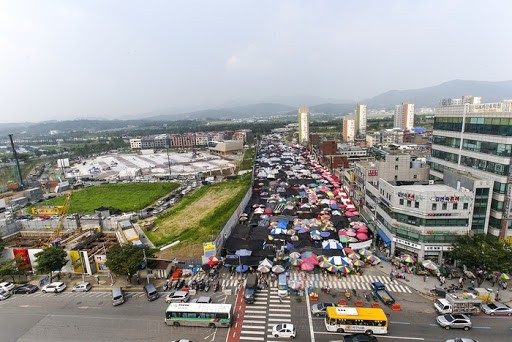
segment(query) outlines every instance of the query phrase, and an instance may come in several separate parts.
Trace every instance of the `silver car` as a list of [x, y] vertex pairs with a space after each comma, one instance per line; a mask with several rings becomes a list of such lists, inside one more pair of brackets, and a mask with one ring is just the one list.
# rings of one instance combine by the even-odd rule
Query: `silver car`
[[474, 339], [468, 338], [456, 338], [452, 339], [449, 339], [444, 342], [479, 342], [479, 341]]
[[470, 319], [467, 315], [461, 314], [448, 314], [446, 315], [442, 315], [438, 316], [436, 320], [439, 325], [444, 328], [448, 330], [453, 328], [454, 329], [458, 329], [469, 330], [473, 327]]
[[311, 312], [314, 316], [318, 317], [321, 316], [325, 316], [326, 314], [327, 307], [333, 307], [338, 306], [334, 303], [319, 303], [311, 306]]
[[512, 314], [512, 308], [507, 305], [504, 304], [499, 302], [492, 302], [492, 303], [484, 305], [482, 305], [482, 311], [487, 314], [492, 315], [506, 315], [511, 316]]
[[0, 300], [4, 300], [8, 298], [12, 295], [11, 292], [7, 291], [4, 291], [0, 289]]

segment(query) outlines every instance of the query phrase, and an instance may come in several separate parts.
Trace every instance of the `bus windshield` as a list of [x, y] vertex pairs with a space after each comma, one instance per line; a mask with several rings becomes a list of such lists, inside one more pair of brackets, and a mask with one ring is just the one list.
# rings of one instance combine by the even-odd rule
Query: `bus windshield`
[[326, 329], [331, 332], [351, 332], [371, 334], [387, 334], [388, 320], [384, 311], [380, 308], [343, 307], [327, 307], [325, 322]]

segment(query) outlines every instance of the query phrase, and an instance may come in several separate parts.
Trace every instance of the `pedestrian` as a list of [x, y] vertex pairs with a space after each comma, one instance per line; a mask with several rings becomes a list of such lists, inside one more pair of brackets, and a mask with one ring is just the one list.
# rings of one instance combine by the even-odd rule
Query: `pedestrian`
[[61, 276], [60, 271], [57, 275], [57, 279], [60, 281], [61, 280]]
[[424, 280], [425, 283], [428, 278], [427, 274], [425, 274], [423, 278]]
[[391, 270], [390, 275], [390, 280], [393, 281], [394, 274], [394, 270]]
[[474, 289], [475, 283], [475, 282], [472, 278], [471, 283], [471, 285]]
[[496, 301], [499, 301], [500, 300], [499, 295], [499, 289], [497, 289], [496, 294], [496, 299], [495, 297]]

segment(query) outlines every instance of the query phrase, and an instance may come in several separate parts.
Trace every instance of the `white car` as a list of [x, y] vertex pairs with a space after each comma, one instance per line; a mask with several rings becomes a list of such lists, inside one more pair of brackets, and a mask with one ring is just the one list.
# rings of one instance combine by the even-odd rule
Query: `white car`
[[448, 342], [480, 342], [476, 340], [475, 339], [467, 338], [455, 338], [453, 339], [449, 339], [445, 341]]
[[0, 289], [0, 300], [5, 300], [11, 296], [11, 292], [7, 291], [4, 291]]
[[1, 282], [0, 285], [0, 290], [7, 292], [11, 291], [16, 286], [12, 283], [8, 282]]
[[72, 289], [72, 292], [87, 292], [91, 290], [92, 286], [89, 282], [80, 282], [76, 284], [75, 284]]
[[50, 292], [54, 293], [58, 293], [64, 291], [66, 287], [66, 284], [63, 282], [53, 282], [44, 286], [41, 290], [44, 293]]
[[292, 339], [296, 337], [296, 330], [293, 324], [286, 323], [282, 323], [274, 326], [273, 325], [272, 331], [272, 335], [276, 338], [282, 337], [287, 338], [292, 338]]
[[169, 303], [175, 303], [180, 302], [184, 303], [189, 301], [190, 297], [188, 292], [184, 291], [176, 291], [169, 293], [166, 297], [166, 302]]

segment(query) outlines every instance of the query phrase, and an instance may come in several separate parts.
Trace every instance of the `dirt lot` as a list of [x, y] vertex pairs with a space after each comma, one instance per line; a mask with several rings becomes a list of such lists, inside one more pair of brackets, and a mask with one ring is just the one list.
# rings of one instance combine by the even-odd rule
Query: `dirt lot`
[[[163, 223], [159, 224], [159, 229], [154, 233], [158, 237], [168, 236], [171, 231], [173, 234], [189, 229], [196, 229], [198, 234], [205, 236], [204, 241], [209, 240], [208, 234], [199, 224], [200, 220], [215, 210], [215, 208], [229, 198], [237, 190], [231, 189], [217, 190], [219, 191], [212, 191], [203, 196], [196, 201], [189, 205], [186, 209], [181, 211]], [[158, 256], [164, 258], [177, 257], [182, 259], [195, 258], [199, 258], [203, 253], [202, 243], [198, 242], [183, 242], [174, 247], [159, 252]]]

